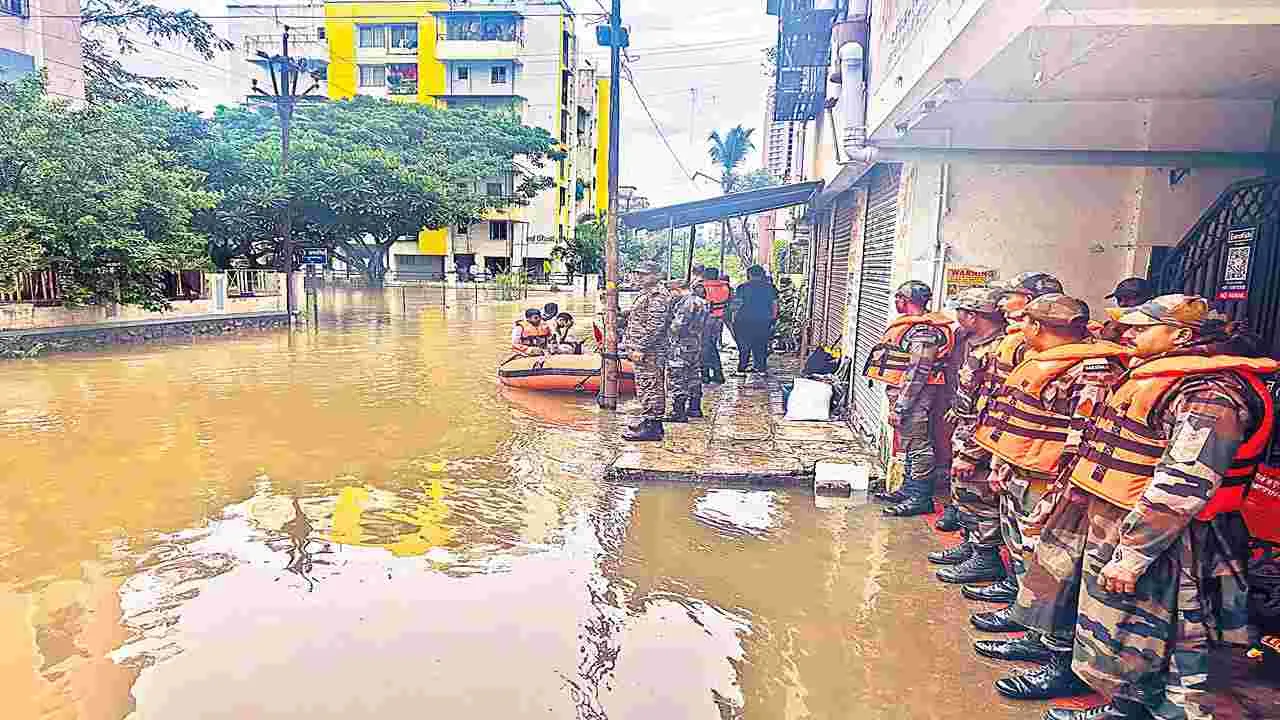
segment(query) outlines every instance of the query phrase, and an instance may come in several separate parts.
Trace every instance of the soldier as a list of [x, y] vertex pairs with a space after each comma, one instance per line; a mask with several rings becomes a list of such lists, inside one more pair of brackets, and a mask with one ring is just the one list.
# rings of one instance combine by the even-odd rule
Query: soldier
[[999, 308], [999, 302], [1005, 291], [998, 288], [975, 288], [963, 293], [957, 303], [957, 318], [966, 337], [963, 343], [964, 358], [957, 374], [957, 389], [950, 416], [954, 424], [951, 474], [954, 501], [967, 539], [951, 549], [929, 553], [929, 562], [949, 566], [938, 570], [937, 577], [947, 583], [962, 584], [997, 581], [1005, 578], [1006, 574], [999, 552], [1001, 541], [998, 500], [989, 483], [991, 453], [973, 440], [978, 418], [994, 385], [996, 350], [1005, 335], [1007, 323]]
[[928, 312], [933, 293], [927, 284], [911, 280], [900, 287], [895, 296], [895, 306], [899, 316], [889, 327], [881, 341], [872, 350], [863, 372], [866, 377], [884, 383], [891, 407], [889, 421], [895, 432], [895, 449], [905, 455], [905, 481], [900, 491], [880, 494], [876, 498], [893, 504], [883, 510], [885, 515], [903, 517], [931, 513], [934, 508], [935, 461], [931, 426], [934, 404], [940, 401], [945, 384], [944, 365], [955, 344], [951, 320], [945, 314]]
[[[1118, 308], [1130, 308], [1139, 306], [1154, 298], [1155, 294], [1149, 282], [1142, 278], [1133, 277], [1122, 280], [1111, 294], [1105, 297], [1114, 300]], [[1106, 322], [1091, 326], [1091, 331], [1100, 339], [1111, 341], [1119, 341], [1126, 327], [1109, 318]]]
[[683, 280], [675, 280], [668, 283], [672, 294], [672, 316], [669, 335], [670, 344], [668, 358], [669, 393], [672, 398], [672, 408], [667, 420], [671, 422], [687, 422], [688, 418], [702, 418], [702, 348], [709, 307], [705, 300], [689, 290], [688, 283]]
[[[1002, 537], [1010, 552], [1015, 588], [1019, 587], [1036, 540], [1031, 524], [1033, 510], [1043, 503], [1051, 505], [1058, 489], [1053, 485], [1078, 452], [1081, 431], [1105, 398], [1107, 389], [1123, 375], [1131, 351], [1114, 343], [1094, 342], [1088, 332], [1089, 307], [1084, 302], [1061, 294], [1046, 294], [1025, 305], [1022, 334], [1032, 357], [1019, 365], [991, 397], [979, 421], [974, 442], [993, 453], [992, 487], [1000, 494]], [[1054, 644], [1054, 628], [1032, 624], [1024, 637], [1011, 640], [983, 640], [974, 644], [979, 655], [998, 659], [1049, 662], [1042, 670], [997, 681], [996, 688], [1001, 694], [1016, 699], [1046, 699], [1090, 692], [1070, 671], [1071, 644]], [[1025, 628], [1014, 617], [1014, 604], [1001, 610], [972, 616], [972, 623], [981, 630], [999, 632]], [[1040, 630], [1052, 636], [1042, 642]]]
[[1071, 485], [1043, 525], [1065, 544], [1081, 547], [1075, 568], [1057, 568], [1067, 584], [1079, 573], [1078, 611], [1072, 669], [1109, 702], [1092, 711], [1050, 710], [1048, 720], [1146, 718], [1148, 710], [1160, 717], [1212, 718], [1212, 708], [1207, 705], [1209, 631], [1228, 642], [1247, 642], [1246, 591], [1230, 539], [1244, 532], [1238, 510], [1274, 423], [1274, 405], [1259, 375], [1277, 371], [1280, 363], [1234, 354], [1222, 322], [1212, 317], [1205, 299], [1193, 296], [1165, 295], [1132, 309], [1113, 309], [1108, 313], [1127, 328], [1124, 337], [1141, 363], [1131, 370], [1084, 433], [1079, 456], [1069, 475]]
[[671, 306], [671, 297], [658, 281], [658, 264], [646, 261], [639, 264], [635, 272], [636, 282], [641, 288], [641, 293], [630, 310], [623, 339], [623, 350], [634, 365], [637, 394], [643, 408], [641, 421], [623, 433], [623, 439], [630, 441], [661, 441], [664, 435], [662, 423], [666, 404], [665, 369]]

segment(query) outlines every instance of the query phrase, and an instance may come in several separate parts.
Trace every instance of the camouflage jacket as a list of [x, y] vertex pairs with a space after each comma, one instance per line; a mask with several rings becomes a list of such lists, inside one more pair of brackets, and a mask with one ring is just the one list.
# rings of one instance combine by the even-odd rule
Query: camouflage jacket
[[1174, 390], [1157, 417], [1157, 427], [1169, 443], [1152, 479], [1137, 504], [1124, 520], [1113, 560], [1124, 568], [1140, 575], [1178, 539], [1219, 488], [1237, 450], [1249, 433], [1255, 431], [1261, 419], [1251, 404], [1252, 390], [1232, 374], [1222, 373], [1193, 377]]
[[668, 328], [671, 317], [672, 296], [660, 285], [641, 293], [629, 311], [621, 351], [626, 352], [637, 351], [654, 355], [664, 355], [667, 349]]
[[957, 350], [964, 353], [957, 375], [956, 395], [953, 401], [951, 415], [955, 425], [952, 438], [953, 455], [977, 466], [990, 461], [991, 453], [973, 440], [984, 399], [993, 391], [996, 374], [996, 350], [1006, 332], [1002, 326], [985, 337], [968, 337]]
[[901, 388], [886, 387], [886, 395], [896, 414], [906, 417], [914, 410], [931, 408], [939, 391], [938, 386], [930, 386], [926, 382], [939, 362], [944, 361], [937, 356], [947, 341], [943, 331], [934, 326], [919, 324], [907, 331], [901, 342], [911, 357]]
[[698, 361], [702, 355], [703, 336], [705, 332], [710, 307], [706, 300], [689, 293], [673, 298], [672, 310], [669, 336], [670, 340], [669, 357], [675, 360], [680, 359]]

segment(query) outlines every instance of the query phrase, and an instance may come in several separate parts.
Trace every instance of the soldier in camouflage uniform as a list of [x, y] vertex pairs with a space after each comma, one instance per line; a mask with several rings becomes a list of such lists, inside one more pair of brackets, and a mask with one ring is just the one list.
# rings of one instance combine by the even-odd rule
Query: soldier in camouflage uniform
[[657, 263], [641, 262], [635, 271], [636, 279], [642, 290], [629, 312], [621, 350], [634, 364], [637, 394], [644, 411], [639, 423], [622, 433], [625, 441], [658, 441], [664, 437], [662, 422], [665, 414], [666, 396], [666, 382], [665, 371], [672, 298], [659, 282]]
[[685, 422], [690, 418], [702, 418], [702, 365], [703, 337], [710, 307], [705, 299], [690, 291], [688, 282], [681, 280], [673, 280], [668, 284], [672, 294], [672, 316], [669, 335], [670, 346], [668, 356], [669, 394], [672, 398], [671, 414], [666, 419], [671, 422]]
[[944, 385], [929, 381], [940, 376], [940, 370], [953, 343], [949, 319], [936, 313], [927, 312], [933, 293], [927, 284], [911, 280], [900, 287], [895, 296], [895, 306], [899, 315], [876, 349], [893, 353], [901, 360], [890, 357], [881, 363], [869, 362], [866, 376], [886, 383], [885, 392], [890, 405], [889, 423], [896, 433], [895, 450], [904, 456], [905, 480], [901, 490], [877, 495], [877, 499], [892, 504], [882, 510], [886, 515], [904, 517], [930, 513], [934, 508], [935, 457], [931, 430], [935, 403], [943, 401]]
[[964, 353], [957, 377], [957, 387], [950, 418], [955, 427], [952, 439], [954, 455], [951, 470], [953, 495], [966, 540], [955, 547], [929, 554], [930, 563], [949, 566], [938, 570], [937, 577], [946, 583], [963, 584], [1003, 580], [1006, 574], [999, 552], [1002, 541], [1000, 531], [998, 499], [989, 482], [991, 453], [973, 440], [978, 420], [986, 400], [994, 390], [996, 349], [1006, 333], [1007, 324], [998, 304], [1005, 291], [997, 288], [975, 288], [962, 294], [957, 303], [957, 314], [964, 338], [956, 351]]
[[1072, 667], [1076, 673], [1110, 702], [1094, 711], [1050, 710], [1048, 720], [1157, 718], [1211, 719], [1215, 710], [1208, 704], [1210, 632], [1223, 642], [1246, 644], [1249, 640], [1246, 592], [1234, 538], [1244, 537], [1238, 507], [1244, 480], [1251, 472], [1248, 457], [1265, 434], [1274, 412], [1257, 375], [1277, 369], [1275, 361], [1219, 354], [1208, 344], [1223, 327], [1200, 297], [1167, 294], [1133, 309], [1110, 309], [1111, 317], [1128, 328], [1123, 337], [1142, 361], [1111, 394], [1107, 405], [1085, 432], [1067, 489], [1046, 519], [1035, 563], [1045, 567], [1041, 585], [1028, 576], [1028, 589], [1047, 599], [1064, 597], [1079, 588]]

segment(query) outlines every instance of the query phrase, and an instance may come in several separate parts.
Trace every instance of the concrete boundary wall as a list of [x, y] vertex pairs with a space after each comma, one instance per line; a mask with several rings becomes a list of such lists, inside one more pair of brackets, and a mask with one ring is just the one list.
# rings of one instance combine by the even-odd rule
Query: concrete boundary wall
[[99, 350], [107, 346], [165, 340], [191, 340], [197, 337], [221, 335], [243, 331], [287, 327], [289, 323], [288, 313], [281, 311], [241, 313], [195, 317], [114, 322], [72, 327], [36, 329], [0, 332], [0, 359], [28, 358], [55, 352], [65, 352]]

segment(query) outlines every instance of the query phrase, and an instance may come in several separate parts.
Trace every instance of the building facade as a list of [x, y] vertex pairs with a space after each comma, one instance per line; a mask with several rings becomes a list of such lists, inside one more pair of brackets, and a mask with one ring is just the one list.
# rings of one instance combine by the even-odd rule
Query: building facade
[[[579, 200], [593, 197], [579, 181], [591, 178], [593, 152], [582, 151], [582, 142], [593, 142], [599, 131], [594, 120], [595, 96], [585, 98], [580, 71], [574, 11], [568, 2], [526, 2], [522, 0], [468, 0], [325, 2], [325, 27], [329, 45], [328, 92], [332, 98], [371, 95], [448, 107], [477, 107], [515, 110], [526, 124], [544, 128], [561, 142], [567, 156], [550, 168], [556, 184], [528, 204], [497, 211], [469, 226], [423, 231], [417, 239], [394, 245], [389, 266], [395, 276], [457, 277], [464, 280], [522, 267], [535, 277], [544, 273], [559, 239], [571, 237], [578, 214], [595, 209]], [[513, 195], [514, 176], [476, 179], [476, 190], [496, 195]]]
[[235, 47], [229, 58], [227, 95], [237, 102], [243, 102], [255, 81], [268, 92], [271, 87], [270, 73], [261, 55], [274, 56], [283, 53], [283, 30], [288, 25], [290, 55], [305, 60], [308, 70], [321, 81], [317, 93], [327, 96], [327, 69], [329, 54], [323, 5], [311, 3], [284, 3], [275, 4], [227, 4], [226, 37]]
[[[1007, 278], [1023, 271], [1051, 271], [1099, 317], [1117, 280], [1155, 273], [1237, 180], [1266, 175], [1267, 153], [1277, 150], [1276, 98], [1280, 96], [1280, 73], [1265, 49], [1280, 42], [1280, 18], [1274, 5], [1237, 0], [1184, 4], [1099, 0], [1081, 12], [1029, 0], [818, 1], [770, 0], [768, 10], [779, 17], [779, 68], [774, 118], [806, 124], [808, 177], [827, 181], [811, 210], [809, 343], [843, 342], [857, 369], [890, 320], [892, 288], [909, 279], [927, 281], [943, 299], [976, 276]], [[878, 389], [855, 383], [853, 416], [871, 439], [883, 441], [884, 396]], [[1257, 231], [1259, 242], [1275, 244], [1274, 211]], [[1228, 312], [1257, 314], [1239, 304], [1220, 303]]]
[[78, 0], [0, 0], [0, 81], [11, 82], [25, 75], [42, 70], [47, 73], [47, 93], [71, 101], [83, 100], [85, 96], [85, 80], [81, 55], [80, 8]]

